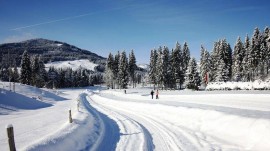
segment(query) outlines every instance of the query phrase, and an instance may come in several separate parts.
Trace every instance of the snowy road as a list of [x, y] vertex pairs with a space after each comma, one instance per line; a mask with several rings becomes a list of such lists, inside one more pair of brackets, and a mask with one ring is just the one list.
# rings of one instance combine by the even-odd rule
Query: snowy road
[[[156, 101], [149, 100], [148, 96], [136, 92], [125, 95], [121, 93], [107, 91], [100, 94], [94, 94], [90, 95], [88, 100], [92, 106], [100, 112], [105, 114], [116, 122], [120, 129], [120, 139], [117, 145], [116, 150], [175, 150], [261, 150], [270, 150], [270, 145], [267, 145], [267, 138], [270, 138], [270, 123], [267, 109], [269, 96], [263, 95], [252, 96], [256, 98], [261, 97], [260, 101], [266, 103], [250, 108], [250, 103], [245, 103], [243, 97], [235, 98], [235, 104], [225, 103], [226, 98], [221, 98], [214, 103], [212, 100], [201, 102], [196, 102], [197, 99], [202, 100], [202, 96], [192, 97], [184, 101], [172, 95], [163, 96], [163, 99]], [[237, 107], [236, 103], [243, 104]], [[251, 101], [253, 99], [249, 97]], [[211, 98], [211, 96], [206, 97]]]

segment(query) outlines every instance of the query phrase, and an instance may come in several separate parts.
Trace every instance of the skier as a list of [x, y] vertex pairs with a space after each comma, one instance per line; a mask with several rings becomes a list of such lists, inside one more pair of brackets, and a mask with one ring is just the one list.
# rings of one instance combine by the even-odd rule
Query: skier
[[152, 95], [152, 99], [153, 99], [154, 91], [152, 90], [150, 94]]
[[159, 96], [159, 92], [157, 88], [156, 95], [156, 99], [159, 99], [158, 94]]

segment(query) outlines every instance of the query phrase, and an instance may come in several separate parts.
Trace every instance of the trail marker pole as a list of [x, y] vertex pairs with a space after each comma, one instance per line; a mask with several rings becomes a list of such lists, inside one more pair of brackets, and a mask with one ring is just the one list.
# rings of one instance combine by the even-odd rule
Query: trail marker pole
[[69, 123], [72, 123], [73, 122], [72, 118], [71, 109], [69, 109]]
[[11, 124], [7, 126], [7, 133], [8, 137], [9, 147], [10, 151], [16, 151], [15, 143], [14, 138], [14, 134], [13, 127]]

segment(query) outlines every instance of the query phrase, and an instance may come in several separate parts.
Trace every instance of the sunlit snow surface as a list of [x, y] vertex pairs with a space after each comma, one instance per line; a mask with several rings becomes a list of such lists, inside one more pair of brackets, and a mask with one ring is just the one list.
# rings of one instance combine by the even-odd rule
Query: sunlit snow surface
[[86, 69], [94, 71], [94, 68], [98, 65], [94, 63], [89, 61], [90, 60], [84, 59], [80, 59], [82, 60], [66, 61], [58, 61], [45, 64], [45, 67], [48, 68], [51, 66], [55, 67], [56, 68], [72, 68], [73, 71], [79, 69], [80, 67]]
[[[105, 90], [101, 87], [90, 87], [82, 89], [67, 89], [55, 90], [39, 89], [32, 87], [16, 84], [16, 93], [8, 91], [8, 83], [4, 83], [5, 90], [1, 89], [0, 96], [0, 141], [0, 150], [8, 150], [8, 144], [6, 136], [6, 125], [12, 124], [14, 128], [16, 146], [18, 150], [42, 150], [46, 151], [59, 150], [71, 151], [78, 150], [132, 150], [136, 151], [141, 150], [190, 150], [194, 151], [199, 150], [244, 150], [261, 151], [270, 150], [270, 101], [270, 91], [255, 91], [251, 90], [237, 91], [193, 91], [189, 90], [173, 91], [160, 90], [159, 99], [151, 99], [150, 92], [151, 88], [145, 88], [127, 89], [127, 94], [122, 90]], [[68, 121], [68, 111], [71, 107], [74, 122], [71, 125]], [[78, 99], [80, 103], [79, 112], [77, 109], [77, 103]]]

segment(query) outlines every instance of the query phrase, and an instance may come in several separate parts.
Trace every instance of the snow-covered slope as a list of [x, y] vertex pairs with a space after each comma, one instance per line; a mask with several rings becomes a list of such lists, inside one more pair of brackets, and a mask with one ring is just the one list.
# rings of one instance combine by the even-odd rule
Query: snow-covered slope
[[143, 69], [148, 70], [149, 69], [149, 65], [147, 64], [138, 64], [137, 66]]
[[94, 63], [86, 59], [80, 59], [82, 60], [66, 61], [61, 61], [53, 62], [45, 64], [45, 67], [48, 68], [51, 66], [54, 66], [56, 68], [72, 68], [73, 71], [76, 70], [81, 67], [82, 68], [94, 71], [94, 68], [99, 65]]
[[[16, 93], [8, 91], [8, 83], [1, 82], [5, 89], [0, 89], [0, 129], [0, 151], [8, 150], [8, 142], [6, 134], [5, 126], [11, 124], [14, 126], [15, 143], [17, 150], [32, 151], [48, 151], [63, 150], [67, 151], [82, 150], [87, 150], [90, 148], [98, 148], [98, 145], [104, 137], [104, 125], [100, 119], [99, 115], [89, 104], [86, 100], [86, 95], [84, 94], [82, 89], [75, 90], [71, 89], [61, 90], [55, 90], [53, 91], [44, 89], [40, 89], [33, 87], [24, 85], [16, 84]], [[72, 110], [73, 118], [73, 122], [71, 125], [68, 121], [68, 110]], [[79, 112], [77, 109], [77, 101], [80, 101]]]

